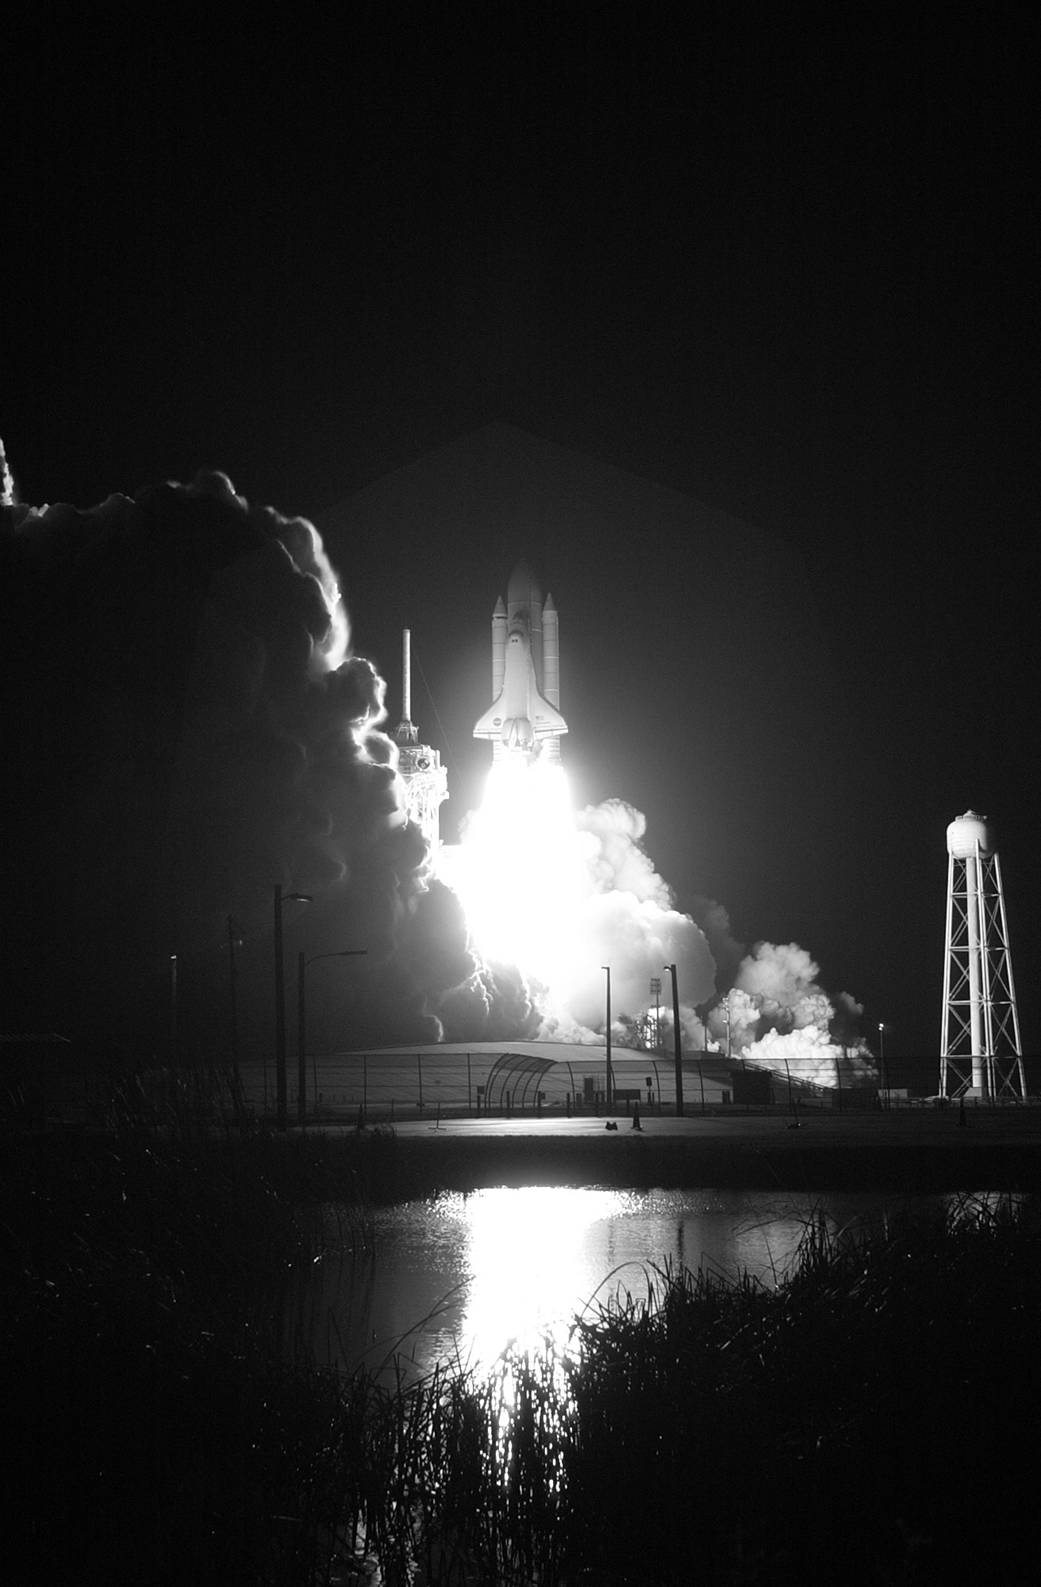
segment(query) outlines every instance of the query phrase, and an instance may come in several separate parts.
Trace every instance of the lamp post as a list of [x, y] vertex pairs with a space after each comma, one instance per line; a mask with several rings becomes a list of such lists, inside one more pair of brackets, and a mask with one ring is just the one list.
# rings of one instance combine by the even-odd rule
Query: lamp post
[[[298, 952], [298, 1083], [297, 1115], [300, 1125], [305, 1122], [306, 1054], [306, 971], [309, 966], [323, 959], [352, 957], [367, 954], [366, 948], [335, 951], [319, 954], [307, 959], [303, 951]], [[317, 1085], [315, 1076], [314, 1091], [315, 1105], [317, 1100]]]
[[880, 1075], [881, 1089], [883, 1093], [882, 1102], [883, 1107], [888, 1105], [886, 1077], [885, 1056], [885, 1023], [879, 1020], [878, 1027], [880, 1050]]
[[179, 1013], [178, 990], [178, 954], [169, 954], [170, 976], [170, 1037], [172, 1062], [176, 1064], [179, 1058]]
[[275, 884], [274, 895], [275, 1009], [276, 1019], [276, 1108], [278, 1129], [284, 1131], [288, 1127], [287, 1103], [286, 1042], [285, 991], [283, 947], [282, 908], [285, 899], [311, 902], [311, 896], [299, 893], [283, 894], [281, 884]]
[[698, 1062], [701, 1112], [703, 1116], [706, 1111], [704, 1080], [704, 1061], [707, 1051], [708, 1032], [704, 1021], [707, 1016], [703, 1007], [701, 1013], [703, 1027], [702, 1046], [699, 1051]]
[[230, 914], [227, 915], [227, 927], [231, 1051], [233, 1078], [233, 1101], [239, 1125], [243, 1124], [244, 1110], [241, 1083], [239, 1053], [237, 1013], [237, 975], [235, 957], [235, 947], [241, 940], [241, 928]]
[[606, 1038], [605, 1045], [606, 1067], [606, 1093], [607, 1107], [610, 1112], [613, 1108], [613, 1085], [612, 1062], [611, 1031], [611, 970], [609, 965], [601, 966], [606, 975]]
[[673, 1003], [674, 1029], [675, 1076], [676, 1111], [677, 1117], [683, 1116], [684, 1112], [682, 1065], [682, 1056], [677, 975], [676, 964], [671, 964], [663, 967], [671, 974]]

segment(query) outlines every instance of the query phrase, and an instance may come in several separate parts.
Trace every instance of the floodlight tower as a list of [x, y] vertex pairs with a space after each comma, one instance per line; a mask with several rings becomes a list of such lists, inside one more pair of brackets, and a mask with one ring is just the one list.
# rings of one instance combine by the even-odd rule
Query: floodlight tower
[[410, 720], [411, 694], [410, 629], [402, 630], [402, 692], [403, 716], [393, 736], [398, 747], [398, 771], [405, 785], [407, 817], [419, 826], [426, 839], [430, 853], [434, 854], [439, 846], [439, 812], [441, 803], [448, 797], [447, 774], [437, 750], [419, 742], [419, 732]]
[[999, 858], [985, 819], [970, 809], [947, 826], [948, 872], [945, 963], [939, 1089], [941, 1095], [991, 1100], [1026, 1097], [1022, 1051]]

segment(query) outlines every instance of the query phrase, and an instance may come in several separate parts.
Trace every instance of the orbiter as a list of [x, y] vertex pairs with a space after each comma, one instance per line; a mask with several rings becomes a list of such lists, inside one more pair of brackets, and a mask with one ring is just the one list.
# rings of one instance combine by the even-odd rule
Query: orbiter
[[500, 596], [492, 613], [492, 705], [475, 723], [474, 737], [494, 741], [494, 763], [513, 757], [525, 760], [560, 761], [559, 739], [568, 727], [559, 711], [559, 641], [557, 612], [551, 595], [544, 600], [528, 565], [520, 562], [510, 577], [505, 605]]

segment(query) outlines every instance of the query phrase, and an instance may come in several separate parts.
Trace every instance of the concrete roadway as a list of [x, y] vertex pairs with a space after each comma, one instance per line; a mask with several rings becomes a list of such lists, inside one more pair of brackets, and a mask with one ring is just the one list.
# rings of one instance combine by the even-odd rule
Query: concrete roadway
[[[800, 1127], [792, 1128], [792, 1116], [783, 1106], [769, 1112], [746, 1112], [739, 1106], [702, 1114], [696, 1097], [688, 1097], [685, 1118], [641, 1109], [641, 1132], [634, 1131], [624, 1107], [614, 1110], [617, 1133], [605, 1129], [608, 1114], [566, 1113], [563, 1096], [552, 1097], [540, 1117], [529, 1107], [508, 1116], [469, 1112], [493, 1059], [476, 1053], [471, 1067], [455, 1053], [423, 1059], [424, 1108], [417, 1108], [418, 1065], [415, 1057], [396, 1055], [392, 1061], [371, 1062], [365, 1074], [358, 1060], [318, 1058], [316, 1070], [308, 1064], [306, 1096], [310, 1113], [314, 1077], [330, 1115], [306, 1126], [336, 1134], [355, 1131], [364, 1098], [366, 1123], [389, 1128], [405, 1139], [469, 1138], [486, 1139], [573, 1137], [640, 1141], [694, 1139], [723, 1148], [745, 1144], [774, 1152], [839, 1146], [928, 1148], [991, 1146], [1041, 1147], [1041, 1106], [966, 1107], [963, 1126], [958, 1106], [893, 1108], [880, 1112], [800, 1110]], [[274, 1078], [271, 1066], [243, 1065], [246, 1100], [260, 1114], [274, 1112]], [[289, 1126], [295, 1127], [297, 1068], [292, 1057], [287, 1067]]]
[[[795, 1129], [789, 1114], [688, 1115], [682, 1118], [642, 1113], [640, 1136], [646, 1140], [686, 1138], [733, 1144], [769, 1141], [775, 1148], [844, 1145], [935, 1145], [946, 1143], [964, 1148], [976, 1143], [1041, 1146], [1041, 1108], [1022, 1107], [966, 1109], [964, 1126], [960, 1125], [958, 1108], [938, 1110], [921, 1108], [865, 1114], [839, 1113], [806, 1115]], [[569, 1117], [553, 1112], [541, 1116], [431, 1118], [396, 1120], [390, 1126], [400, 1138], [464, 1136], [470, 1138], [526, 1138], [612, 1136], [615, 1132], [605, 1130], [608, 1115]], [[619, 1137], [638, 1135], [623, 1112], [613, 1116]], [[336, 1132], [356, 1126], [345, 1124], [309, 1126]]]

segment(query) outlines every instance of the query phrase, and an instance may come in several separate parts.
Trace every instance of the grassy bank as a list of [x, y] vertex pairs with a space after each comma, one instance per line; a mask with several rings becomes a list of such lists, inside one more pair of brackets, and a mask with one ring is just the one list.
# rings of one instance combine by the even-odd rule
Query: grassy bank
[[782, 1119], [710, 1119], [683, 1134], [657, 1132], [653, 1120], [639, 1133], [623, 1125], [617, 1132], [568, 1133], [532, 1128], [529, 1133], [487, 1134], [463, 1124], [406, 1128], [308, 1130], [306, 1148], [291, 1134], [282, 1144], [293, 1143], [287, 1162], [304, 1152], [311, 1180], [328, 1186], [329, 1196], [362, 1194], [372, 1202], [390, 1204], [426, 1196], [443, 1190], [464, 1192], [483, 1187], [535, 1185], [599, 1186], [613, 1188], [723, 1188], [807, 1191], [878, 1191], [900, 1196], [978, 1190], [1041, 1191], [1041, 1111], [1028, 1110], [983, 1111], [960, 1128], [957, 1113], [860, 1118], [849, 1122], [815, 1119], [794, 1130]]
[[3, 1142], [3, 1404], [13, 1468], [3, 1496], [8, 1557], [33, 1561], [19, 1581], [308, 1584], [365, 1580], [439, 1587], [455, 1584], [661, 1584], [1023, 1582], [1023, 1560], [1032, 1557], [1032, 1464], [1017, 1453], [1041, 1410], [1034, 1363], [1041, 1310], [1041, 1228], [1032, 1210], [974, 1208], [935, 1226], [897, 1224], [835, 1246], [811, 1224], [798, 1272], [776, 1291], [684, 1274], [657, 1274], [650, 1292], [577, 1323], [575, 1360], [514, 1362], [486, 1380], [451, 1371], [387, 1390], [361, 1373], [345, 1381], [286, 1354], [285, 1288], [316, 1253], [314, 1206], [339, 1198], [345, 1242], [369, 1239], [368, 1201], [401, 1171], [400, 1142], [219, 1136], [180, 1137], [131, 1132], [81, 1139], [17, 1136]]
[[[34, 1561], [24, 1581], [305, 1581], [323, 1516], [315, 1510], [314, 1462], [325, 1429], [340, 1422], [342, 1407], [336, 1385], [285, 1361], [282, 1342], [285, 1287], [314, 1251], [312, 1207], [328, 1193], [308, 1153], [265, 1138], [189, 1137], [130, 1131], [107, 1136], [11, 1135], [2, 1142], [3, 1350], [0, 1371], [8, 1450], [17, 1452], [4, 1490], [5, 1536], [12, 1556]], [[345, 1237], [365, 1238], [364, 1206], [356, 1202], [345, 1218]]]
[[[583, 1328], [584, 1357], [572, 1376], [576, 1441], [567, 1472], [571, 1524], [580, 1529], [579, 1549], [635, 1582], [1023, 1583], [1033, 1551], [1032, 1474], [1019, 1455], [1041, 1405], [1033, 1359], [1041, 1302], [1041, 1241], [1034, 1212], [1020, 1217], [967, 1204], [960, 1215], [929, 1226], [907, 1222], [835, 1245], [821, 1226], [808, 1228], [801, 1263], [791, 1280], [773, 1292], [682, 1274], [662, 1279], [657, 1310], [639, 1299]], [[606, 1496], [632, 1493], [632, 1473], [654, 1473], [650, 1484], [636, 1482], [655, 1524], [609, 1534]]]

